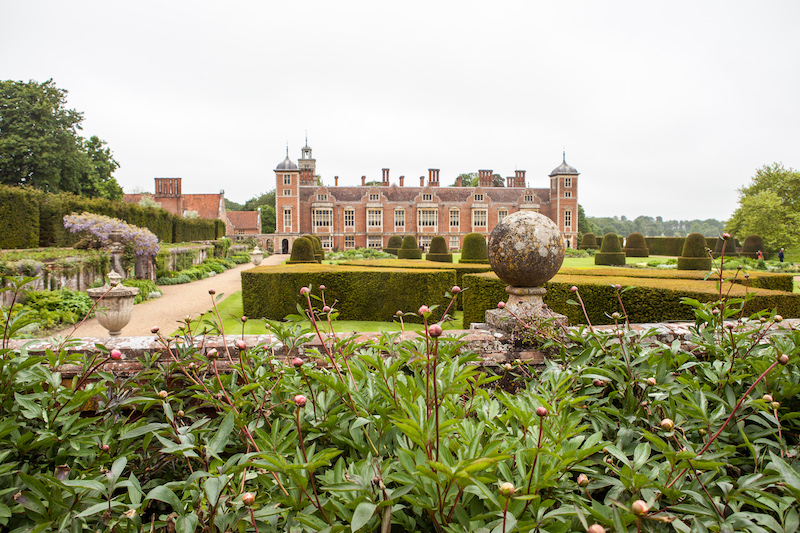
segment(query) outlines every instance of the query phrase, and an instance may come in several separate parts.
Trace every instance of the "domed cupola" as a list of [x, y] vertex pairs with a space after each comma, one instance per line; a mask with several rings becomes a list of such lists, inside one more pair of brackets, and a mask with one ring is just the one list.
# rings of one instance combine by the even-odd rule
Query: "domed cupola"
[[565, 157], [565, 153], [564, 151], [563, 156], [562, 164], [553, 170], [549, 175], [551, 177], [561, 175], [573, 175], [577, 176], [579, 174], [577, 170], [573, 167], [566, 163]]
[[277, 166], [275, 170], [298, 170], [298, 166], [293, 162], [292, 162], [287, 153], [285, 159]]

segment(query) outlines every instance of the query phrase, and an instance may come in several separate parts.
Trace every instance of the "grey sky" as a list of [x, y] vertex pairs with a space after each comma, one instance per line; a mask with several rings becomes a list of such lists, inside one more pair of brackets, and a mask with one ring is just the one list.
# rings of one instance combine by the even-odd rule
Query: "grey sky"
[[800, 168], [800, 31], [800, 1], [682, 1], [660, 2], [541, 1], [496, 2], [166, 1], [152, 2], [1, 0], [0, 75], [3, 79], [53, 81], [68, 92], [68, 105], [84, 112], [84, 136], [97, 135], [108, 143], [121, 167], [115, 175], [125, 190], [152, 190], [154, 176], [182, 177], [184, 193], [225, 191], [227, 199], [242, 202], [274, 187], [274, 167], [283, 159], [287, 140], [293, 161], [298, 158], [306, 129], [324, 183], [359, 184], [361, 175], [380, 180], [381, 168], [388, 166], [392, 183], [402, 174], [411, 185], [430, 168], [439, 168], [442, 184], [451, 184], [459, 173], [491, 169], [505, 177], [526, 169], [529, 186], [547, 187], [549, 172], [561, 162], [562, 152], [579, 173], [579, 199], [588, 216], [645, 215], [683, 219], [728, 218], [737, 205], [737, 188], [747, 183], [757, 167], [777, 161], [788, 167]]

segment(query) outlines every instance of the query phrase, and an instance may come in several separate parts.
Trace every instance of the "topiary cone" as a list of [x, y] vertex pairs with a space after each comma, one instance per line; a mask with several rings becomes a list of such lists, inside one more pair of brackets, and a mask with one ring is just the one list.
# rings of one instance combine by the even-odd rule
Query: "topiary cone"
[[403, 238], [402, 246], [398, 251], [398, 259], [422, 259], [422, 251], [418, 248], [416, 238], [412, 235], [408, 235]]
[[707, 243], [705, 237], [700, 233], [695, 232], [688, 235], [685, 240], [681, 257], [678, 258], [677, 267], [680, 270], [711, 270], [712, 260], [706, 246]]
[[463, 244], [462, 253], [459, 263], [472, 263], [489, 264], [487, 245], [485, 236], [479, 233], [470, 233], [465, 236]]
[[636, 232], [630, 234], [626, 240], [624, 251], [627, 257], [649, 257], [649, 251], [645, 239], [641, 233]]
[[432, 238], [429, 251], [426, 255], [426, 260], [441, 262], [448, 262], [452, 263], [452, 255], [448, 250], [445, 238], [441, 236], [436, 236]]
[[290, 258], [286, 263], [288, 264], [301, 263], [316, 263], [314, 248], [313, 239], [304, 236], [297, 239], [293, 242]]
[[617, 266], [624, 266], [626, 254], [622, 251], [618, 236], [614, 233], [608, 233], [603, 237], [600, 252], [596, 253], [594, 258], [596, 265]]

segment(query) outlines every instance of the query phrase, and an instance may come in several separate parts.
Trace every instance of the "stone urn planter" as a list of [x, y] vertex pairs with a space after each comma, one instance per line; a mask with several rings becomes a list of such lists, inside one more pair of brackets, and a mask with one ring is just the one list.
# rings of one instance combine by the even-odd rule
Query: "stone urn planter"
[[254, 266], [258, 266], [262, 262], [264, 255], [264, 251], [257, 246], [249, 253], [252, 262]]
[[87, 290], [87, 294], [97, 303], [95, 315], [101, 325], [108, 330], [110, 336], [119, 336], [122, 329], [131, 321], [135, 296], [140, 292], [138, 288], [124, 286], [119, 284], [121, 280], [121, 276], [112, 270], [108, 275], [109, 282], [101, 287]]

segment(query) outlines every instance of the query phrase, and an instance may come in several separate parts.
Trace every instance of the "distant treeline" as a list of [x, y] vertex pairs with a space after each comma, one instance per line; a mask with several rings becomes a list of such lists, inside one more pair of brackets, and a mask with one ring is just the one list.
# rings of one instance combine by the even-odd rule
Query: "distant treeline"
[[584, 232], [591, 232], [599, 236], [612, 232], [623, 237], [635, 232], [648, 237], [664, 236], [669, 237], [682, 237], [694, 232], [698, 232], [708, 237], [716, 237], [723, 233], [725, 223], [715, 219], [673, 220], [664, 220], [660, 217], [640, 216], [632, 220], [624, 216], [618, 217], [587, 217], [586, 220], [589, 230]]

